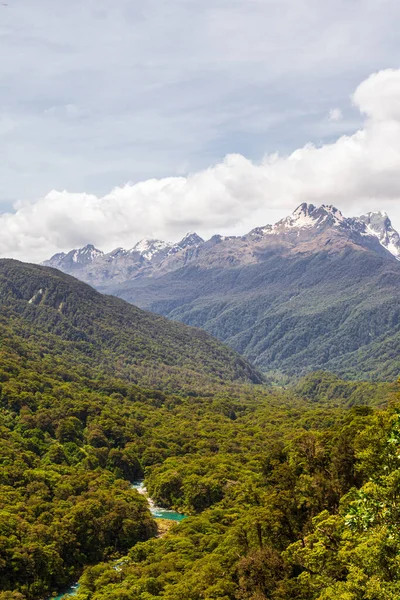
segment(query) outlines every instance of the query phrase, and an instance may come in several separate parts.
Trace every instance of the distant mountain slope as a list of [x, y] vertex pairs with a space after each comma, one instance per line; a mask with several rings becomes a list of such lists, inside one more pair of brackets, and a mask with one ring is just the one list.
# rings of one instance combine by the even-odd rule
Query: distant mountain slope
[[154, 239], [142, 240], [130, 249], [118, 248], [107, 254], [89, 244], [83, 248], [72, 250], [66, 254], [58, 253], [42, 265], [56, 268], [66, 273], [73, 275], [95, 287], [112, 284], [116, 285], [139, 276], [151, 276], [153, 271], [164, 271], [164, 266], [166, 262], [174, 268], [180, 267], [196, 257], [198, 247], [204, 244], [204, 240], [195, 233], [188, 233], [181, 241], [175, 244]]
[[141, 310], [117, 298], [101, 295], [89, 286], [54, 269], [3, 259], [0, 263], [0, 308], [1, 320], [5, 327], [13, 326], [18, 335], [35, 340], [52, 362], [59, 355], [67, 356], [79, 369], [98, 367], [100, 373], [107, 372], [134, 382], [171, 389], [186, 387], [193, 389], [220, 381], [260, 381], [259, 375], [244, 359], [201, 330], [191, 328]]
[[334, 207], [302, 204], [288, 217], [275, 224], [257, 228], [242, 237], [215, 236], [206, 242], [197, 241], [189, 249], [167, 252], [161, 261], [148, 261], [130, 273], [109, 277], [100, 265], [103, 259], [95, 259], [77, 275], [89, 281], [100, 290], [113, 293], [137, 305], [180, 321], [203, 328], [246, 356], [261, 369], [295, 375], [318, 369], [326, 369], [351, 378], [378, 378], [395, 379], [400, 373], [400, 267], [400, 238], [384, 213], [370, 213], [360, 218], [346, 218]]
[[378, 378], [395, 379], [400, 373], [400, 264], [369, 252], [358, 252], [350, 248], [335, 254], [323, 252], [285, 257], [274, 251], [261, 263], [244, 267], [202, 269], [190, 266], [157, 279], [140, 281], [135, 287], [120, 289], [119, 293], [131, 301], [186, 323], [202, 327], [246, 356], [257, 366], [267, 371], [281, 371], [292, 376], [322, 368], [353, 378]]

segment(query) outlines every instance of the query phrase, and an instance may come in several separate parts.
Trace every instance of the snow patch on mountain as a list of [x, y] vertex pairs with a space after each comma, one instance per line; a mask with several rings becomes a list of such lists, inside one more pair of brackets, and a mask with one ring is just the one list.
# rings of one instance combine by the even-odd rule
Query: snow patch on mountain
[[291, 216], [287, 217], [276, 224], [277, 228], [283, 227], [286, 228], [310, 228], [327, 224], [332, 226], [339, 227], [347, 221], [340, 211], [335, 207], [331, 205], [321, 205], [320, 207], [316, 207], [312, 204], [303, 203], [293, 212]]
[[104, 254], [101, 250], [96, 249], [92, 244], [89, 244], [84, 247], [80, 249], [74, 250], [72, 256], [72, 261], [75, 263], [80, 263], [84, 262], [85, 263], [90, 262], [100, 256]]
[[315, 205], [303, 203], [293, 211], [292, 215], [285, 218], [275, 224], [275, 228], [277, 229], [281, 227], [290, 228], [307, 228], [314, 227], [318, 219], [313, 214], [316, 209]]
[[181, 241], [173, 245], [169, 251], [169, 256], [180, 252], [183, 250], [195, 249], [205, 241], [196, 233], [194, 232], [188, 232]]
[[318, 208], [312, 204], [303, 203], [295, 209], [291, 215], [282, 219], [273, 225], [268, 225], [254, 229], [250, 233], [250, 235], [267, 235], [278, 234], [286, 231], [306, 229], [310, 229], [326, 225], [340, 227], [348, 221], [337, 208], [331, 205], [322, 205]]
[[363, 215], [358, 219], [365, 224], [367, 232], [377, 237], [382, 246], [386, 248], [389, 252], [399, 260], [400, 260], [400, 235], [393, 227], [389, 217], [386, 212], [382, 212], [370, 212], [365, 215]]
[[129, 252], [132, 253], [136, 252], [140, 254], [144, 258], [150, 261], [155, 255], [168, 250], [172, 248], [172, 244], [165, 242], [161, 240], [153, 239], [143, 239], [136, 244]]

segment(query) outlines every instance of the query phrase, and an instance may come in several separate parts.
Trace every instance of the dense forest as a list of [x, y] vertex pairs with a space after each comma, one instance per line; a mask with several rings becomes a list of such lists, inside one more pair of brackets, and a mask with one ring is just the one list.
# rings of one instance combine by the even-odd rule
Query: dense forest
[[[154, 326], [152, 342], [135, 356], [124, 327], [119, 338], [111, 310], [102, 321], [99, 295], [83, 284], [71, 289], [65, 276], [62, 300], [51, 300], [46, 272], [57, 278], [55, 270], [29, 270], [28, 290], [4, 272], [0, 288], [1, 307], [0, 390], [0, 600], [44, 600], [78, 579], [80, 586], [75, 600], [259, 600], [398, 599], [400, 592], [400, 502], [398, 497], [400, 448], [400, 393], [398, 383], [346, 382], [327, 372], [312, 373], [290, 388], [271, 388], [251, 381], [259, 376], [249, 365], [206, 336], [203, 343], [216, 350], [219, 366], [213, 373], [211, 359], [204, 362], [208, 350], [194, 341], [189, 367], [185, 367], [186, 346], [169, 340], [180, 370], [167, 364], [168, 355]], [[158, 504], [184, 512], [189, 518], [160, 532], [144, 498], [130, 484], [143, 476], [151, 496]], [[158, 371], [154, 381], [146, 380], [149, 346], [157, 357]], [[58, 312], [62, 301], [78, 308], [70, 314]], [[33, 299], [40, 289], [47, 300]], [[185, 339], [187, 327], [177, 325]], [[106, 336], [98, 349], [99, 336]], [[99, 317], [99, 329], [92, 324]]]
[[57, 270], [3, 259], [0, 262], [0, 307], [4, 323], [32, 342], [50, 362], [61, 358], [64, 365], [68, 363], [72, 370], [83, 373], [86, 367], [97, 368], [98, 372], [107, 376], [119, 376], [132, 382], [175, 391], [186, 387], [202, 389], [210, 383], [223, 384], [227, 381], [248, 381], [259, 384], [262, 380], [260, 373], [238, 354], [201, 330], [185, 326], [144, 311], [114, 297], [102, 295], [89, 286]]

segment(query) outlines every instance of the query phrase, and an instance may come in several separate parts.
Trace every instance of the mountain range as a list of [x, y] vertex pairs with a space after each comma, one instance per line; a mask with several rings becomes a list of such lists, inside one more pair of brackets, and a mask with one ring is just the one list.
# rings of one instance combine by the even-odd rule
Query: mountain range
[[289, 216], [272, 225], [255, 228], [244, 236], [214, 236], [206, 241], [193, 232], [175, 244], [154, 240], [143, 240], [128, 250], [120, 248], [106, 254], [91, 245], [54, 256], [44, 264], [74, 275], [103, 292], [116, 295], [140, 307], [206, 330], [241, 353], [268, 374], [295, 376], [317, 369], [327, 369], [349, 378], [395, 378], [399, 375], [400, 332], [400, 238], [385, 212], [369, 213], [360, 217], [347, 218], [336, 208], [330, 205], [302, 204]]
[[[244, 253], [244, 247], [249, 248], [249, 241], [256, 251], [258, 247], [276, 241], [275, 237], [270, 240], [267, 236], [274, 235], [281, 241], [284, 236], [288, 242], [289, 234], [293, 239], [293, 233], [304, 241], [307, 233], [309, 238], [333, 226], [342, 234], [347, 234], [356, 244], [370, 248], [375, 245], [376, 250], [376, 241], [396, 258], [400, 260], [400, 235], [393, 227], [387, 214], [382, 212], [370, 212], [357, 218], [344, 218], [340, 211], [332, 206], [322, 206], [318, 208], [312, 205], [302, 204], [288, 217], [281, 220], [273, 226], [269, 225], [257, 228], [243, 236], [224, 236], [216, 235], [206, 242], [197, 233], [189, 233], [179, 242], [174, 244], [156, 239], [143, 239], [130, 249], [119, 247], [106, 254], [91, 244], [79, 249], [74, 249], [67, 253], [58, 253], [43, 263], [79, 277], [92, 284], [109, 286], [119, 282], [139, 277], [148, 277], [175, 270], [197, 259], [200, 253], [208, 252], [211, 247], [222, 242], [226, 247], [239, 244], [239, 256], [235, 256], [235, 260], [249, 260], [248, 251]], [[301, 252], [301, 245], [295, 244]], [[243, 242], [242, 249], [239, 242]]]

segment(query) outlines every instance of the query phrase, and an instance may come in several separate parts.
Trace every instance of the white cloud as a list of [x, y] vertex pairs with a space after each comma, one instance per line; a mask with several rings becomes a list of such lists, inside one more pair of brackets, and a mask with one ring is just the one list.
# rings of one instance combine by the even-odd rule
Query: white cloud
[[339, 108], [331, 108], [329, 114], [329, 120], [334, 122], [339, 121], [343, 119], [343, 115], [341, 109]]
[[200, 234], [244, 232], [254, 226], [264, 224], [286, 214], [301, 202], [333, 203], [350, 216], [368, 210], [386, 210], [393, 219], [395, 225], [400, 223], [400, 70], [385, 70], [374, 74], [360, 84], [352, 97], [353, 103], [365, 116], [364, 126], [352, 135], [342, 136], [333, 143], [320, 146], [308, 144], [287, 156], [267, 155], [258, 164], [239, 154], [228, 155], [223, 161], [207, 169], [182, 177], [153, 179], [116, 188], [104, 196], [53, 191], [35, 202], [19, 202], [14, 213], [0, 215], [0, 252], [2, 256], [13, 256], [28, 260], [42, 260], [59, 250], [65, 250], [91, 242], [106, 250], [121, 245], [129, 248], [141, 237], [158, 237], [174, 240], [185, 234], [187, 230], [198, 230]]
[[356, 107], [363, 113], [372, 119], [377, 122], [381, 121], [386, 122], [400, 122], [400, 83], [399, 70], [395, 69], [387, 69], [372, 75], [360, 84], [353, 95], [353, 101]]

